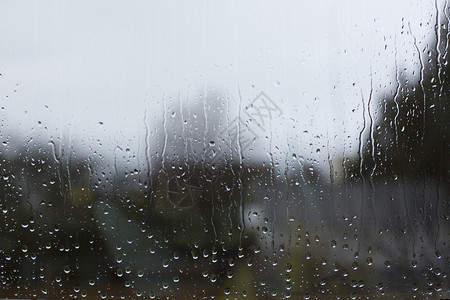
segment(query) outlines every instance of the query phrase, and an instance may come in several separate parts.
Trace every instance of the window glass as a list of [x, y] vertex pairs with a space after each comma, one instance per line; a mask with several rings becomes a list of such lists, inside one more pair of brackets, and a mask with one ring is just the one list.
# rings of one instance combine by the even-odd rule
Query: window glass
[[404, 298], [449, 298], [450, 246], [449, 80], [450, 6], [446, 1], [326, 1], [322, 2], [220, 1], [88, 1], [47, 1], [0, 1], [0, 9], [0, 285], [0, 298], [175, 299], [209, 298], [232, 299]]

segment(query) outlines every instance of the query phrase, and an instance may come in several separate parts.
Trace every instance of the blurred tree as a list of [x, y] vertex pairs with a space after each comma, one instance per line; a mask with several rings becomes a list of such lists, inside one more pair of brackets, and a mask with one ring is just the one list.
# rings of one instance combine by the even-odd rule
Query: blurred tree
[[439, 182], [448, 188], [450, 164], [449, 155], [449, 130], [450, 72], [448, 44], [448, 20], [444, 20], [443, 25], [436, 29], [436, 40], [429, 42], [427, 47], [419, 47], [415, 44], [417, 52], [415, 56], [420, 66], [419, 75], [408, 78], [407, 72], [396, 65], [396, 87], [394, 93], [389, 97], [382, 99], [381, 110], [373, 125], [373, 140], [365, 136], [360, 157], [351, 159], [345, 164], [348, 175], [356, 179], [361, 177], [390, 182], [399, 178], [411, 180], [424, 180], [431, 179]]

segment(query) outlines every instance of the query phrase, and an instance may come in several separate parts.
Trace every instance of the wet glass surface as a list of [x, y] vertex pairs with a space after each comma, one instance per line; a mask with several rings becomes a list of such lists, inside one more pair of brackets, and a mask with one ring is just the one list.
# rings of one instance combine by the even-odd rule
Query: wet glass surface
[[449, 298], [450, 245], [449, 150], [449, 36], [450, 6], [446, 1], [357, 4], [349, 1], [328, 1], [318, 4], [255, 2], [151, 2], [92, 1], [88, 5], [77, 2], [1, 1], [0, 6], [0, 154], [0, 298], [72, 299], [150, 299], [155, 298], [284, 299]]

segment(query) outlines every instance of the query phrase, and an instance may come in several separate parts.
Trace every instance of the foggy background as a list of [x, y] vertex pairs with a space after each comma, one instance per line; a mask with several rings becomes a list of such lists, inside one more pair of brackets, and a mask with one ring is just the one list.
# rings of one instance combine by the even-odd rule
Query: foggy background
[[448, 111], [450, 95], [448, 55], [449, 33], [449, 7], [445, 1], [409, 1], [361, 3], [342, 1], [273, 3], [268, 1], [226, 2], [86, 1], [0, 1], [0, 208], [0, 296], [34, 298], [184, 298], [206, 297], [247, 298], [399, 297], [440, 298], [449, 297], [448, 272], [450, 223]]

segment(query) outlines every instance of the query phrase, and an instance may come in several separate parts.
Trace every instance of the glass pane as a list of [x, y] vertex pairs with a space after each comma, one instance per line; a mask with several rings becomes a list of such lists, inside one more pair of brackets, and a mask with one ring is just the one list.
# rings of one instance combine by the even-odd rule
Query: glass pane
[[0, 298], [142, 298], [210, 298], [251, 299], [282, 298], [305, 299], [338, 298], [449, 298], [450, 244], [449, 81], [450, 5], [445, 1], [372, 2], [330, 1], [316, 3], [253, 1], [128, 2], [118, 0], [83, 3], [76, 1], [0, 1], [0, 210]]

